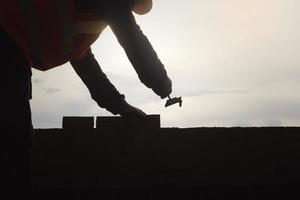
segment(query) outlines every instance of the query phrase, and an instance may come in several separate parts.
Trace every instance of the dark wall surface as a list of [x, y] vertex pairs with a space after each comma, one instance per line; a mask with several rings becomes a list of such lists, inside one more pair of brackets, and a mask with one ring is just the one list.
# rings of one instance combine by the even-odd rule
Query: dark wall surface
[[34, 186], [40, 188], [49, 188], [116, 189], [179, 188], [183, 189], [198, 188], [275, 188], [298, 188], [300, 177], [300, 128], [284, 127], [270, 128], [189, 128], [185, 129], [171, 128], [160, 128], [156, 126], [159, 121], [153, 117], [151, 123], [137, 123], [120, 121], [114, 126], [111, 120], [121, 120], [113, 118], [107, 121], [105, 125], [96, 128], [75, 126], [62, 129], [36, 129], [34, 135], [32, 165]]

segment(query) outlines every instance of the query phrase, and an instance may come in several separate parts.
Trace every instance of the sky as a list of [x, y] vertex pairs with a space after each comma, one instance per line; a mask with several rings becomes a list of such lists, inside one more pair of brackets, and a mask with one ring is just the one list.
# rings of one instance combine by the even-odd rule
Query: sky
[[[154, 4], [152, 11], [148, 14], [141, 16], [135, 15], [139, 25], [152, 44], [172, 80], [173, 88], [172, 97], [182, 96], [183, 102], [182, 108], [177, 105], [165, 108], [165, 101], [153, 93], [153, 91], [142, 84], [138, 78], [124, 51], [109, 28], [104, 31], [92, 47], [93, 52], [101, 67], [111, 81], [121, 93], [125, 95], [128, 102], [149, 114], [161, 114], [161, 127], [201, 127], [296, 126], [300, 125], [300, 27], [300, 0], [190, 0], [153, 0]], [[113, 116], [108, 111], [99, 107], [91, 98], [87, 89], [76, 74], [69, 63], [44, 72], [33, 70], [32, 82], [33, 86], [33, 97], [31, 101], [32, 115], [34, 128], [62, 128], [62, 116]]]

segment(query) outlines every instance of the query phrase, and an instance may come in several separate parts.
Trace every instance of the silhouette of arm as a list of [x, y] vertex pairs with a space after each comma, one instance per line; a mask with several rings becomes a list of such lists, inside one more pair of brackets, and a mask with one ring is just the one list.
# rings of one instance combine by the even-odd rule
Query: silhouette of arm
[[97, 102], [99, 106], [106, 109], [115, 115], [120, 113], [125, 103], [125, 96], [119, 93], [103, 72], [100, 67], [100, 66], [91, 51], [90, 49], [84, 58], [78, 61], [72, 61], [70, 62], [75, 71], [87, 87], [90, 92], [92, 98]]
[[137, 73], [139, 78], [143, 84], [152, 89], [155, 93], [163, 98], [167, 97], [171, 92], [172, 88], [172, 84], [170, 80], [164, 67], [146, 36], [145, 36], [136, 22], [134, 17], [130, 9], [123, 8], [119, 8], [114, 10], [109, 16], [108, 23], [110, 27], [116, 36], [119, 42], [126, 52], [127, 56], [134, 68]]

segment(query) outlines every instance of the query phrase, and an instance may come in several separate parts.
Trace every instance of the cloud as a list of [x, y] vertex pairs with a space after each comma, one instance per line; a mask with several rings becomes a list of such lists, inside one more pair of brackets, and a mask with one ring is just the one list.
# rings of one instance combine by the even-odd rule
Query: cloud
[[32, 83], [43, 91], [48, 94], [52, 94], [57, 92], [61, 92], [62, 90], [58, 88], [45, 86], [46, 83], [47, 82], [42, 79], [38, 78], [34, 78], [32, 81]]
[[48, 94], [51, 94], [57, 92], [61, 92], [62, 90], [57, 88], [49, 87], [45, 88], [41, 88]]
[[146, 104], [142, 107], [149, 113], [161, 113], [162, 126], [167, 127], [198, 127], [207, 126], [211, 127], [218, 126], [230, 127], [235, 126], [240, 126], [244, 127], [249, 126], [297, 126], [300, 121], [300, 103], [292, 97], [289, 98], [279, 91], [276, 95], [271, 92], [261, 91], [254, 91], [243, 93], [232, 93], [215, 93], [212, 95], [206, 95], [183, 97], [183, 107], [173, 106], [164, 109], [163, 102]]
[[251, 126], [251, 124], [244, 121], [237, 121], [232, 123], [232, 127], [247, 127]]
[[180, 94], [184, 97], [197, 97], [207, 95], [225, 94], [245, 94], [251, 92], [248, 90], [230, 89], [226, 90], [219, 89], [200, 89], [196, 90], [190, 89], [184, 89], [182, 88], [180, 89], [176, 92]]
[[35, 78], [31, 81], [35, 84], [38, 85], [40, 85], [45, 82], [45, 81], [39, 78]]
[[281, 120], [277, 119], [271, 119], [273, 118], [269, 119], [265, 122], [266, 127], [267, 126], [273, 126], [278, 127], [283, 125], [281, 124], [283, 124]]

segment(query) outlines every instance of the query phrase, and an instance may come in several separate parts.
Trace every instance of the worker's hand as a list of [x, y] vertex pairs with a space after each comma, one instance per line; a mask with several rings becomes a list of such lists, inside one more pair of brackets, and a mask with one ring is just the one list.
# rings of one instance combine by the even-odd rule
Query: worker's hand
[[165, 80], [160, 86], [159, 84], [159, 88], [155, 89], [157, 88], [153, 88], [153, 91], [163, 99], [167, 97], [171, 94], [172, 90], [172, 82], [167, 76], [167, 80], [166, 78]]
[[146, 113], [145, 113], [141, 110], [137, 108], [132, 106], [126, 102], [124, 102], [121, 107], [121, 111], [118, 113], [123, 117], [134, 117], [142, 119], [145, 119], [146, 117]]

